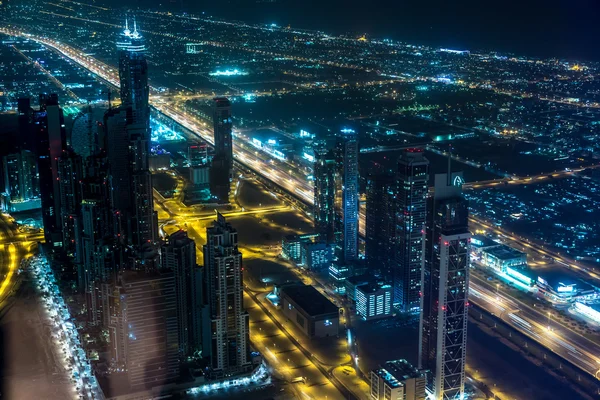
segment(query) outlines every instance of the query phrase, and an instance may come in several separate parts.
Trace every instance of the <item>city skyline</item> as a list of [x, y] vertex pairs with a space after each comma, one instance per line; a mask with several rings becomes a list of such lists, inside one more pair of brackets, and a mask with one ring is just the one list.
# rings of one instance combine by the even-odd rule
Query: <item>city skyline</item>
[[[411, 400], [593, 398], [600, 388], [597, 376], [600, 348], [600, 318], [598, 210], [600, 206], [598, 126], [600, 103], [596, 64], [411, 45], [361, 34], [336, 36], [291, 27], [217, 20], [198, 14], [165, 13], [144, 9], [124, 13], [108, 7], [61, 0], [61, 4], [11, 2], [0, 26], [1, 90], [0, 134], [7, 143], [0, 150], [0, 330], [7, 329], [0, 391], [12, 398], [31, 397], [36, 390], [79, 399], [218, 396], [295, 399], [383, 399], [392, 394]], [[38, 386], [12, 365], [27, 361], [18, 352], [46, 357]], [[32, 333], [15, 342], [15, 332], [27, 323]], [[52, 31], [48, 16], [67, 23]]]

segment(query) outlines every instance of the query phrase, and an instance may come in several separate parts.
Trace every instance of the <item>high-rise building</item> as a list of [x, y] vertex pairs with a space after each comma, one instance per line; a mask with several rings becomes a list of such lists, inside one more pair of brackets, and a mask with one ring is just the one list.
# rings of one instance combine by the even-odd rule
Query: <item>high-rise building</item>
[[336, 230], [336, 211], [335, 207], [336, 189], [336, 160], [334, 151], [327, 149], [325, 145], [320, 145], [315, 148], [314, 179], [314, 218], [315, 230], [320, 236], [320, 240], [330, 244], [334, 244], [336, 238], [335, 234]]
[[336, 153], [337, 172], [336, 175], [336, 209], [338, 213], [338, 217], [340, 237], [338, 244], [339, 252], [339, 259], [343, 262], [350, 262], [358, 259], [359, 235], [359, 182], [358, 159], [359, 152], [357, 135], [352, 129], [344, 129], [337, 138]]
[[80, 181], [83, 176], [83, 167], [81, 158], [72, 151], [64, 151], [57, 164], [59, 181], [61, 226], [63, 249], [64, 253], [73, 259], [78, 256], [77, 251], [80, 240], [81, 229], [80, 224], [81, 191], [80, 186]]
[[153, 207], [152, 178], [149, 168], [150, 142], [148, 66], [145, 56], [145, 45], [134, 20], [134, 31], [130, 31], [127, 24], [117, 43], [119, 58], [119, 76], [122, 105], [117, 109], [109, 110], [105, 116], [105, 123], [108, 159], [110, 168], [110, 181], [112, 189], [112, 204], [115, 212], [122, 215], [121, 219], [126, 222], [123, 231], [116, 232], [117, 235], [125, 235], [127, 242], [136, 246], [139, 250], [155, 243], [158, 235], [156, 217]]
[[148, 67], [145, 55], [145, 45], [142, 37], [138, 31], [135, 19], [133, 32], [129, 31], [128, 22], [126, 19], [126, 27], [118, 39], [117, 44], [119, 63], [119, 75], [121, 103], [125, 110], [127, 110], [127, 122], [131, 125], [142, 125], [142, 130], [145, 130], [145, 138], [149, 140], [150, 136], [149, 117], [150, 110], [149, 105]]
[[205, 347], [210, 346], [211, 368], [212, 375], [218, 377], [227, 376], [247, 371], [252, 368], [249, 343], [249, 316], [243, 305], [243, 288], [242, 255], [238, 249], [238, 239], [237, 232], [226, 220], [222, 215], [217, 212], [217, 218], [212, 227], [207, 228], [207, 242], [204, 246], [205, 293], [210, 313], [210, 324], [211, 328], [210, 341]]
[[196, 264], [196, 243], [190, 239], [185, 231], [181, 230], [169, 236], [166, 243], [162, 248], [162, 263], [163, 269], [173, 271], [176, 285], [180, 356], [184, 357], [199, 354], [202, 349], [202, 322], [203, 302], [202, 291], [203, 285], [202, 281], [203, 269]]
[[233, 171], [233, 154], [232, 131], [231, 104], [227, 98], [221, 97], [214, 99], [213, 110], [213, 121], [214, 143], [215, 153], [211, 164], [210, 177], [210, 185], [212, 194], [216, 197], [219, 202], [224, 203], [229, 202], [230, 183]]
[[387, 278], [391, 277], [392, 268], [395, 262], [395, 240], [396, 193], [397, 181], [393, 173], [381, 173], [373, 174], [367, 181], [366, 205], [365, 254], [368, 266], [371, 271], [377, 271], [381, 273]]
[[428, 382], [435, 399], [462, 399], [464, 394], [468, 308], [469, 262], [470, 233], [468, 227], [468, 204], [462, 193], [462, 185], [463, 181], [461, 173], [435, 175], [434, 193], [428, 200], [426, 227], [424, 234], [424, 252], [422, 312], [420, 322], [419, 368], [428, 370], [430, 375]]
[[23, 202], [33, 197], [33, 181], [32, 174], [35, 170], [35, 161], [34, 156], [29, 150], [21, 150], [21, 151], [4, 156], [3, 160], [4, 182], [5, 186], [4, 191], [8, 198], [12, 202]]
[[34, 118], [36, 125], [38, 167], [40, 180], [40, 191], [42, 207], [42, 214], [46, 241], [54, 246], [60, 246], [62, 241], [61, 228], [62, 224], [60, 212], [61, 208], [58, 169], [58, 161], [66, 147], [66, 134], [63, 113], [58, 103], [58, 97], [55, 93], [50, 95], [40, 95], [40, 111], [35, 114]]
[[129, 271], [125, 271], [121, 275], [118, 283], [103, 286], [108, 306], [108, 325], [111, 347], [111, 362], [115, 368], [124, 368], [127, 372], [130, 387], [132, 391], [146, 390], [172, 383], [179, 377], [177, 306], [175, 279], [172, 272], [164, 272], [151, 274]]
[[422, 291], [421, 284], [423, 252], [423, 232], [426, 218], [428, 183], [429, 178], [428, 171], [429, 162], [425, 157], [422, 149], [409, 148], [404, 151], [398, 161], [397, 180], [396, 222], [395, 220], [396, 259], [393, 268], [394, 303], [399, 305], [404, 312], [419, 313]]

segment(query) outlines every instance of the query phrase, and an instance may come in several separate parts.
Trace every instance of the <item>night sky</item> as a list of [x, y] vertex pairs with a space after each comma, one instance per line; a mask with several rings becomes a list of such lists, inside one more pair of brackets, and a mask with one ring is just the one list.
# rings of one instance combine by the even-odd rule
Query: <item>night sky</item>
[[[320, 29], [330, 33], [363, 32], [380, 37], [387, 37], [417, 43], [456, 48], [479, 49], [490, 49], [527, 55], [600, 60], [600, 0], [509, 0], [500, 1], [480, 0], [362, 0], [218, 0], [214, 1], [198, 0], [127, 0], [142, 7], [156, 7], [181, 9], [181, 3], [187, 11], [204, 11], [220, 18], [245, 20], [251, 22], [289, 24], [298, 27]], [[103, 0], [123, 5], [123, 0]]]

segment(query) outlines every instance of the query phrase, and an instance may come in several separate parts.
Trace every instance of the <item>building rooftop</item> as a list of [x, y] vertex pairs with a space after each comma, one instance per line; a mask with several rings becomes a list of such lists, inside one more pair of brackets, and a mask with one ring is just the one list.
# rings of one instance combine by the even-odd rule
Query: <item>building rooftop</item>
[[325, 314], [338, 313], [340, 309], [330, 301], [313, 287], [305, 285], [291, 285], [289, 286], [282, 286], [281, 291], [308, 314], [313, 317]]
[[374, 371], [376, 373], [389, 384], [388, 385], [393, 388], [402, 386], [407, 379], [416, 378], [423, 376], [424, 372], [418, 370], [407, 361], [403, 359], [399, 360], [389, 361], [384, 364], [383, 367]]
[[368, 284], [361, 285], [357, 287], [357, 290], [359, 290], [363, 293], [369, 293], [376, 292], [382, 289], [386, 289], [391, 290], [391, 286], [389, 285], [381, 285], [377, 283], [373, 282], [369, 282]]
[[504, 245], [498, 245], [493, 247], [487, 248], [482, 251], [493, 256], [501, 260], [507, 260], [526, 256], [525, 253], [511, 247]]
[[372, 275], [362, 274], [364, 275], [352, 276], [347, 278], [346, 280], [349, 284], [354, 285], [363, 285], [371, 283], [373, 281], [373, 277]]
[[484, 248], [492, 246], [497, 246], [500, 244], [499, 243], [485, 236], [481, 235], [473, 235], [471, 241], [471, 245], [478, 248]]

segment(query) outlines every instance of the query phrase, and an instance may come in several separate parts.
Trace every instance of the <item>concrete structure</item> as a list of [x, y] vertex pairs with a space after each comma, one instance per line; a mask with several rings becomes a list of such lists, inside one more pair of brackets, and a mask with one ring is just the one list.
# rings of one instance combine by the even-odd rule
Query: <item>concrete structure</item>
[[423, 232], [426, 218], [428, 183], [429, 177], [428, 172], [429, 162], [424, 156], [423, 149], [410, 149], [404, 150], [398, 162], [397, 180], [396, 227], [395, 237], [396, 241], [396, 262], [393, 267], [394, 304], [399, 304], [402, 311], [412, 313], [420, 313], [421, 301], [421, 277], [423, 253]]
[[405, 360], [387, 361], [382, 368], [371, 370], [370, 400], [426, 400], [426, 373], [415, 368]]
[[297, 326], [304, 334], [310, 338], [315, 337], [324, 337], [337, 335], [339, 327], [339, 308], [332, 303], [312, 286], [300, 285], [292, 285], [288, 286], [284, 286], [279, 289], [282, 310], [285, 316]]
[[203, 323], [210, 325], [210, 336], [204, 340], [204, 349], [211, 355], [210, 375], [217, 377], [231, 376], [237, 374], [247, 372], [252, 368], [250, 354], [249, 331], [249, 316], [244, 308], [243, 299], [242, 255], [238, 248], [238, 239], [237, 232], [226, 220], [222, 215], [217, 212], [217, 218], [212, 227], [207, 228], [207, 242], [204, 246], [204, 267], [205, 273], [204, 284], [210, 319]]
[[470, 241], [471, 235], [468, 228], [468, 204], [462, 193], [462, 173], [440, 174], [435, 176], [434, 194], [429, 199], [426, 228], [424, 234], [424, 254], [422, 310], [420, 324], [419, 368], [429, 370], [430, 378], [428, 384], [435, 400], [450, 399], [458, 399], [464, 396], [467, 333]]
[[363, 285], [356, 286], [356, 313], [365, 320], [371, 320], [385, 318], [392, 316], [392, 289], [391, 285], [379, 285], [374, 283]]

